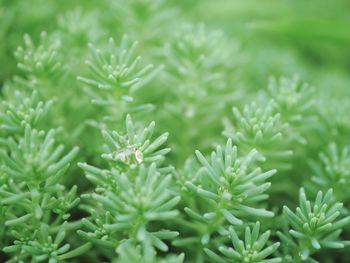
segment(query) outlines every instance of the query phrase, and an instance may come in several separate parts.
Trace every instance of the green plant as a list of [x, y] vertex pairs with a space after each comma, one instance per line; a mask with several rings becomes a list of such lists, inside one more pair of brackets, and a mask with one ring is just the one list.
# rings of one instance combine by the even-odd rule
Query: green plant
[[[95, 193], [85, 194], [84, 197], [91, 200], [90, 205], [85, 205], [84, 209], [91, 213], [91, 218], [85, 218], [81, 221], [89, 231], [79, 230], [79, 234], [86, 239], [101, 246], [105, 249], [109, 247], [124, 254], [122, 247], [128, 248], [132, 244], [139, 245], [145, 242], [149, 245], [163, 251], [167, 251], [168, 247], [162, 240], [171, 239], [178, 236], [178, 232], [154, 228], [157, 222], [168, 221], [177, 216], [179, 212], [174, 209], [181, 197], [172, 195], [170, 184], [172, 180], [171, 167], [157, 168], [156, 164], [162, 161], [163, 157], [170, 149], [157, 150], [166, 140], [168, 135], [164, 134], [152, 141], [150, 140], [154, 129], [154, 122], [140, 132], [136, 131], [130, 116], [127, 116], [126, 121], [127, 136], [122, 136], [114, 131], [110, 134], [104, 130], [103, 135], [109, 151], [101, 155], [109, 162], [109, 169], [101, 169], [82, 163], [78, 165], [85, 171], [87, 179], [96, 185]], [[112, 258], [114, 257], [106, 253]]]
[[53, 101], [44, 102], [39, 100], [37, 92], [33, 91], [31, 96], [27, 97], [23, 92], [17, 91], [14, 94], [13, 101], [3, 101], [1, 105], [1, 111], [0, 115], [2, 136], [17, 135], [23, 135], [25, 129], [25, 125], [29, 125], [32, 127], [40, 127], [40, 122], [42, 123], [47, 117], [49, 109], [52, 105]]
[[290, 164], [284, 161], [292, 156], [291, 144], [297, 141], [288, 133], [289, 124], [281, 122], [281, 115], [276, 109], [276, 103], [271, 101], [263, 107], [259, 107], [255, 102], [245, 105], [241, 113], [235, 106], [232, 110], [235, 118], [235, 124], [233, 124], [227, 119], [224, 121], [225, 129], [223, 133], [225, 136], [230, 138], [243, 150], [248, 151], [252, 148], [256, 148], [264, 157], [271, 161], [274, 160], [278, 162], [271, 163], [271, 166], [280, 170], [290, 169]]
[[245, 237], [244, 241], [239, 239], [236, 232], [233, 227], [229, 227], [229, 236], [234, 247], [234, 249], [230, 247], [220, 246], [219, 250], [226, 258], [224, 259], [209, 249], [205, 249], [205, 251], [211, 259], [215, 262], [230, 262], [234, 259], [234, 262], [248, 262], [275, 263], [283, 261], [278, 257], [274, 258], [264, 259], [276, 251], [280, 244], [279, 242], [273, 244], [265, 248], [264, 247], [270, 236], [270, 231], [267, 231], [260, 236], [259, 237], [260, 225], [258, 221], [254, 226], [252, 230], [248, 227], [245, 230]]
[[318, 188], [325, 189], [329, 188], [333, 188], [338, 200], [343, 201], [347, 201], [348, 197], [346, 194], [346, 186], [348, 183], [350, 173], [349, 166], [349, 148], [350, 147], [346, 146], [342, 149], [340, 151], [335, 143], [330, 143], [327, 148], [325, 152], [321, 152], [319, 155], [319, 161], [314, 160], [310, 160], [309, 164], [313, 170], [315, 175], [311, 179], [312, 183]]
[[[257, 1], [111, 0], [92, 1], [14, 0], [0, 0], [0, 262], [171, 262], [175, 263], [238, 262], [346, 262], [349, 251], [349, 144], [349, 76], [347, 69], [349, 61], [346, 9], [340, 0], [333, 1], [332, 5], [314, 0], [302, 5], [296, 1], [269, 1], [263, 10]], [[328, 22], [330, 11], [340, 15]]]
[[4, 252], [13, 254], [11, 262], [25, 261], [30, 260], [39, 262], [43, 261], [56, 262], [80, 255], [91, 246], [87, 243], [69, 252], [71, 245], [67, 243], [60, 244], [65, 240], [66, 233], [76, 227], [73, 222], [66, 223], [70, 216], [70, 210], [79, 203], [80, 198], [76, 196], [77, 186], [73, 186], [69, 191], [60, 183], [68, 168], [77, 153], [77, 147], [62, 157], [64, 145], [55, 145], [55, 130], [51, 130], [46, 134], [42, 131], [37, 131], [26, 124], [24, 134], [19, 139], [9, 138], [1, 152], [1, 172], [2, 176], [0, 192], [2, 217], [2, 243], [7, 245], [2, 248]]
[[293, 253], [290, 259], [288, 255], [287, 258], [293, 262], [305, 261], [308, 260], [311, 255], [321, 248], [343, 248], [347, 243], [338, 239], [343, 227], [350, 222], [350, 217], [348, 216], [340, 220], [337, 220], [341, 213], [342, 203], [334, 202], [331, 188], [325, 195], [320, 191], [319, 191], [313, 204], [307, 199], [303, 188], [301, 188], [299, 195], [299, 207], [297, 207], [295, 213], [285, 206], [283, 210], [284, 215], [291, 228], [287, 233], [278, 232], [278, 236], [280, 237], [287, 249], [290, 249]]

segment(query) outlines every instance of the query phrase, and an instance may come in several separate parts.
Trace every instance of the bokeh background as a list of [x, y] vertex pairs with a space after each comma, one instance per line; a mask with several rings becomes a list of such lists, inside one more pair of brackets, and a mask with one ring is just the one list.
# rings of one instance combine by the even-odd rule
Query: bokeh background
[[[345, 0], [324, 1], [310, 0], [305, 1], [283, 0], [268, 0], [263, 2], [256, 0], [241, 1], [215, 0], [174, 0], [168, 2], [169, 6], [177, 7], [184, 16], [195, 21], [201, 21], [222, 29], [240, 43], [243, 50], [250, 59], [249, 67], [251, 68], [249, 79], [252, 85], [256, 84], [260, 85], [265, 84], [267, 75], [285, 74], [289, 75], [297, 73], [304, 79], [311, 81], [316, 86], [330, 90], [348, 84], [350, 65], [350, 36], [349, 32], [350, 24], [350, 2]], [[13, 52], [23, 38], [23, 34], [27, 33], [37, 38], [42, 30], [49, 31], [57, 28], [57, 16], [77, 7], [88, 10], [101, 9], [106, 7], [102, 2], [97, 4], [96, 1], [69, 1], [65, 0], [57, 1], [33, 0], [29, 1], [13, 0], [0, 0], [0, 60], [1, 66], [0, 83], [16, 72], [15, 62], [13, 58]]]

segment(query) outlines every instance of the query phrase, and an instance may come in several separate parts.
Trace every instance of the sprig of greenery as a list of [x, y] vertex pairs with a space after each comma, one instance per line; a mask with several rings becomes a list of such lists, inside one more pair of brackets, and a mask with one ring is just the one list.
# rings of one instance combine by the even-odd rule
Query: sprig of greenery
[[128, 101], [133, 100], [130, 96], [134, 91], [146, 85], [159, 71], [161, 67], [156, 68], [151, 64], [144, 66], [141, 65], [141, 56], [135, 56], [135, 51], [138, 45], [138, 41], [135, 41], [130, 44], [127, 35], [124, 35], [121, 41], [120, 45], [116, 46], [114, 39], [109, 39], [109, 52], [104, 52], [96, 48], [91, 44], [89, 45], [92, 55], [92, 60], [86, 60], [85, 64], [87, 65], [91, 73], [92, 77], [85, 77], [79, 76], [78, 80], [90, 87], [95, 89], [88, 92], [93, 96], [93, 102], [104, 105], [113, 104], [115, 103], [115, 97]]
[[295, 262], [306, 261], [317, 251], [323, 248], [342, 248], [349, 242], [339, 240], [339, 235], [341, 234], [343, 227], [350, 222], [350, 216], [341, 219], [337, 219], [341, 214], [342, 203], [335, 202], [332, 189], [328, 190], [324, 195], [320, 190], [318, 193], [314, 202], [312, 204], [306, 197], [304, 189], [301, 187], [299, 194], [299, 207], [296, 208], [296, 212], [292, 212], [287, 206], [284, 206], [283, 211], [284, 216], [290, 226], [290, 230], [287, 232], [279, 232], [277, 233], [286, 249], [293, 253], [292, 254], [289, 259]]
[[[235, 225], [241, 225], [252, 217], [270, 218], [275, 214], [261, 207], [261, 202], [267, 199], [268, 195], [264, 192], [271, 186], [266, 180], [275, 174], [276, 170], [271, 170], [263, 173], [255, 164], [261, 157], [256, 150], [252, 150], [247, 156], [239, 157], [237, 154], [237, 149], [229, 139], [224, 147], [218, 146], [208, 160], [198, 151], [195, 152], [202, 167], [198, 173], [192, 178], [184, 183], [185, 188], [183, 193], [185, 200], [189, 200], [184, 210], [191, 221], [195, 222], [191, 228], [198, 232], [198, 238], [191, 241], [205, 245], [211, 242], [217, 232], [222, 233], [224, 226], [228, 223]], [[195, 202], [187, 196], [187, 191], [193, 192], [196, 197]], [[183, 243], [179, 241], [177, 245]]]
[[289, 123], [284, 123], [280, 120], [281, 114], [276, 111], [276, 103], [273, 101], [269, 101], [267, 105], [259, 106], [254, 102], [248, 105], [245, 105], [242, 111], [238, 110], [235, 106], [232, 110], [235, 118], [233, 123], [228, 119], [224, 120], [225, 128], [223, 134], [227, 137], [231, 138], [243, 151], [248, 151], [252, 148], [256, 148], [269, 162], [271, 166], [280, 170], [290, 169], [290, 165], [286, 161], [294, 153], [290, 148], [294, 138], [288, 134]]
[[66, 223], [70, 216], [70, 210], [79, 203], [80, 198], [76, 196], [77, 187], [73, 186], [69, 192], [62, 183], [63, 177], [77, 153], [78, 148], [74, 148], [67, 154], [63, 156], [64, 145], [56, 146], [54, 138], [57, 131], [51, 130], [47, 133], [32, 128], [27, 124], [22, 138], [9, 138], [6, 142], [3, 149], [0, 153], [2, 181], [0, 187], [1, 206], [3, 225], [1, 240], [5, 245], [2, 251], [15, 255], [9, 262], [22, 262], [28, 260], [35, 262], [40, 262], [44, 261], [55, 262], [77, 256], [83, 253], [89, 248], [89, 243], [70, 251], [70, 243], [62, 243], [65, 239], [70, 223]]
[[13, 101], [7, 101], [5, 100], [1, 103], [0, 108], [1, 108], [0, 117], [1, 132], [4, 136], [13, 135], [24, 135], [25, 126], [28, 125], [31, 127], [35, 127], [39, 128], [39, 124], [46, 118], [47, 118], [48, 112], [53, 102], [52, 100], [46, 102], [40, 101], [39, 97], [36, 91], [33, 91], [30, 97], [26, 96], [23, 92], [15, 91]]
[[36, 47], [33, 41], [29, 35], [24, 35], [24, 46], [19, 46], [15, 52], [15, 56], [18, 62], [17, 66], [31, 77], [38, 78], [44, 77], [50, 78], [54, 78], [59, 72], [62, 65], [57, 56], [57, 50], [61, 44], [56, 40], [58, 39], [50, 41], [46, 32], [42, 32], [40, 36], [40, 44]]
[[180, 213], [175, 208], [181, 197], [173, 195], [171, 188], [172, 177], [170, 173], [172, 167], [159, 169], [155, 162], [160, 161], [170, 149], [164, 149], [154, 152], [167, 138], [167, 134], [160, 135], [152, 144], [149, 139], [152, 135], [154, 123], [137, 133], [129, 115], [126, 119], [127, 134], [124, 138], [116, 132], [109, 133], [103, 132], [106, 141], [112, 151], [102, 155], [110, 164], [110, 169], [100, 169], [84, 163], [78, 164], [85, 172], [86, 176], [96, 187], [94, 193], [83, 195], [90, 202], [82, 207], [92, 215], [89, 219], [84, 218], [83, 223], [87, 230], [78, 232], [83, 238], [97, 245], [103, 246], [106, 250], [105, 256], [113, 258], [113, 250], [122, 252], [130, 246], [141, 245], [145, 242], [162, 251], [168, 251], [168, 246], [161, 240], [174, 239], [179, 232], [154, 228], [156, 222], [167, 222], [175, 218]]
[[105, 131], [102, 132], [107, 148], [108, 152], [104, 153], [102, 157], [112, 162], [117, 162], [120, 167], [124, 165], [132, 167], [144, 163], [156, 163], [160, 164], [164, 159], [164, 155], [168, 154], [171, 148], [165, 148], [158, 150], [166, 141], [168, 137], [168, 133], [164, 133], [152, 141], [152, 137], [155, 126], [155, 122], [151, 122], [148, 127], [142, 129], [138, 129], [137, 125], [133, 123], [130, 115], [127, 115], [125, 122], [126, 130], [126, 134], [122, 135], [115, 131], [111, 132]]
[[348, 145], [341, 149], [339, 149], [335, 143], [330, 143], [326, 149], [326, 151], [319, 154], [318, 160], [310, 160], [310, 164], [315, 174], [311, 179], [317, 186], [323, 189], [327, 188], [334, 187], [337, 196], [344, 196], [339, 200], [346, 200], [347, 197], [343, 195], [346, 186], [349, 181], [350, 173], [349, 167], [350, 163], [350, 151]]
[[257, 263], [273, 263], [282, 262], [282, 259], [278, 257], [272, 258], [267, 258], [276, 251], [280, 244], [279, 242], [274, 243], [264, 248], [270, 236], [271, 232], [267, 231], [260, 235], [259, 236], [260, 228], [260, 223], [256, 222], [253, 228], [246, 227], [244, 237], [244, 241], [240, 240], [234, 228], [230, 227], [228, 232], [234, 248], [224, 246], [220, 246], [219, 250], [224, 256], [223, 258], [211, 250], [206, 248], [205, 251], [211, 259], [215, 262], [223, 263], [228, 262]]
[[[241, 216], [245, 214], [252, 214], [258, 216], [273, 217], [273, 213], [261, 208], [254, 208], [252, 205], [267, 198], [267, 195], [263, 193], [269, 188], [270, 183], [264, 182], [274, 174], [277, 170], [271, 170], [263, 173], [260, 168], [255, 166], [254, 162], [260, 159], [257, 151], [253, 150], [246, 156], [242, 157], [238, 157], [237, 152], [237, 148], [233, 145], [230, 139], [226, 143], [225, 148], [218, 146], [215, 152], [212, 152], [209, 162], [199, 151], [196, 151], [197, 158], [204, 168], [205, 172], [200, 180], [200, 185], [195, 185], [190, 182], [185, 184], [188, 188], [192, 190], [201, 197], [214, 201], [218, 209], [222, 203], [224, 209], [220, 211], [231, 224], [240, 224], [243, 222], [236, 218], [234, 210], [239, 209]], [[214, 214], [209, 217], [215, 217]]]

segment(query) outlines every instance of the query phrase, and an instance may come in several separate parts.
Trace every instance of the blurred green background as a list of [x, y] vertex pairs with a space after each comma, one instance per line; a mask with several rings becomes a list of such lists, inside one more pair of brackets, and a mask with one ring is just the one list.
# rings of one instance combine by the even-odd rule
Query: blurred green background
[[206, 0], [202, 1], [183, 1], [184, 4], [190, 2], [185, 9], [188, 15], [196, 19], [205, 21], [223, 29], [233, 37], [239, 39], [244, 50], [250, 58], [250, 67], [252, 67], [250, 80], [259, 84], [267, 75], [275, 74], [290, 75], [296, 73], [301, 75], [302, 79], [309, 81], [316, 86], [325, 89], [334, 94], [333, 89], [345, 91], [349, 94], [349, 89], [343, 89], [348, 85], [350, 68], [350, 1], [343, 0], [329, 1], [303, 1], [287, 0], [283, 1], [275, 0], [260, 1], [256, 0], [242, 1], [229, 1], [221, 0], [215, 1]]
[[[217, 28], [221, 28], [240, 43], [243, 51], [247, 57], [247, 65], [243, 70], [249, 85], [265, 85], [268, 75], [290, 75], [297, 73], [305, 80], [309, 81], [317, 87], [327, 89], [331, 94], [334, 88], [349, 93], [344, 87], [349, 83], [350, 59], [350, 1], [343, 0], [325, 1], [309, 0], [305, 1], [285, 0], [268, 0], [264, 1], [252, 0], [231, 1], [227, 0], [172, 0], [167, 4], [179, 8], [186, 18], [196, 21], [202, 21]], [[57, 14], [63, 13], [79, 6], [85, 9], [106, 8], [103, 4], [96, 5], [95, 1], [87, 0], [83, 2], [85, 6], [81, 6], [81, 1], [69, 1], [65, 0], [55, 1], [33, 0], [29, 1], [13, 0], [0, 0], [0, 61], [1, 65], [0, 84], [16, 71], [13, 56], [13, 52], [18, 44], [22, 42], [22, 35], [27, 32], [35, 38], [43, 30], [49, 31], [55, 27]]]

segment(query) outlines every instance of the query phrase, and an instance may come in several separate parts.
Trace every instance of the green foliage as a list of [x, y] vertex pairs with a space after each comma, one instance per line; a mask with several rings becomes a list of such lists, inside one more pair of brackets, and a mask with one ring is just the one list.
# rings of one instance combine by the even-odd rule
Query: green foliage
[[184, 254], [180, 254], [179, 256], [170, 255], [162, 259], [157, 258], [154, 249], [146, 241], [141, 250], [141, 246], [133, 247], [129, 247], [120, 251], [120, 258], [112, 262], [121, 263], [175, 263], [182, 263], [184, 259]]
[[134, 54], [138, 43], [136, 41], [129, 45], [127, 35], [124, 35], [119, 46], [117, 48], [113, 39], [109, 39], [109, 51], [106, 55], [91, 45], [90, 46], [92, 53], [93, 60], [85, 62], [89, 68], [93, 77], [93, 79], [82, 77], [78, 77], [78, 79], [89, 86], [96, 88], [102, 91], [106, 90], [107, 91], [112, 90], [112, 93], [108, 93], [106, 99], [95, 97], [94, 102], [104, 105], [114, 102], [116, 98], [120, 97], [127, 101], [131, 99], [127, 95], [140, 88], [152, 79], [159, 69], [153, 69], [154, 65], [150, 64], [146, 66], [140, 66], [141, 57]]
[[14, 255], [10, 262], [23, 262], [29, 260], [36, 262], [48, 261], [55, 262], [77, 256], [85, 252], [90, 245], [86, 244], [69, 252], [71, 245], [68, 243], [62, 243], [65, 239], [66, 234], [70, 225], [67, 221], [70, 216], [70, 210], [76, 206], [81, 199], [77, 196], [77, 186], [73, 186], [69, 192], [61, 182], [71, 162], [77, 154], [78, 149], [75, 148], [62, 157], [64, 145], [55, 145], [55, 130], [51, 130], [47, 133], [32, 129], [27, 123], [23, 136], [18, 139], [9, 138], [0, 154], [1, 160], [1, 170], [2, 177], [0, 190], [2, 218], [1, 241], [8, 245], [4, 247], [3, 251]]
[[235, 118], [235, 124], [232, 124], [227, 118], [225, 121], [225, 129], [223, 133], [227, 137], [232, 138], [234, 142], [240, 146], [240, 149], [248, 151], [252, 148], [256, 148], [261, 154], [269, 160], [278, 160], [278, 163], [273, 163], [272, 167], [284, 170], [290, 168], [290, 165], [285, 162], [286, 158], [289, 158], [293, 153], [290, 149], [291, 145], [290, 144], [295, 141], [288, 133], [288, 123], [282, 123], [280, 119], [281, 117], [280, 113], [276, 113], [276, 105], [274, 101], [270, 101], [267, 105], [260, 107], [254, 102], [248, 105], [245, 105], [241, 113], [235, 106], [232, 110]]
[[234, 249], [230, 247], [222, 246], [219, 247], [219, 251], [226, 257], [224, 259], [209, 249], [205, 249], [205, 251], [211, 259], [215, 262], [232, 262], [232, 260], [235, 262], [247, 262], [251, 263], [255, 262], [268, 263], [275, 263], [283, 261], [278, 257], [265, 259], [277, 250], [280, 244], [279, 242], [270, 245], [264, 248], [270, 236], [270, 231], [267, 231], [259, 236], [260, 227], [260, 223], [258, 221], [254, 226], [252, 230], [247, 226], [245, 230], [244, 241], [240, 240], [236, 232], [233, 227], [229, 227], [229, 236], [233, 245]]
[[[142, 166], [134, 174], [130, 173], [129, 174], [121, 173], [116, 170], [108, 171], [95, 168], [86, 164], [80, 164], [80, 166], [86, 173], [87, 178], [96, 184], [96, 188], [95, 193], [83, 196], [93, 201], [90, 205], [83, 208], [92, 214], [91, 219], [83, 219], [83, 223], [89, 231], [79, 231], [79, 234], [86, 239], [108, 248], [116, 249], [117, 247], [126, 246], [146, 240], [158, 249], [164, 251], [168, 250], [167, 245], [162, 241], [176, 237], [180, 233], [161, 229], [152, 229], [151, 225], [155, 222], [160, 222], [170, 220], [178, 215], [178, 211], [173, 209], [180, 200], [179, 196], [172, 196], [170, 186], [171, 176], [157, 172], [155, 164], [151, 165], [148, 169]], [[149, 230], [146, 228], [150, 225]]]
[[303, 135], [304, 131], [308, 129], [312, 129], [316, 124], [317, 119], [317, 115], [315, 107], [315, 101], [313, 97], [314, 88], [306, 83], [302, 83], [296, 75], [292, 78], [281, 78], [278, 80], [271, 78], [269, 83], [268, 90], [269, 95], [276, 103], [277, 110], [281, 115], [284, 120], [290, 124], [290, 132], [289, 136], [294, 136], [296, 141], [303, 143], [307, 143], [307, 142]]
[[299, 207], [296, 208], [296, 212], [292, 212], [286, 205], [283, 209], [284, 215], [291, 228], [287, 233], [278, 232], [278, 236], [280, 237], [287, 249], [289, 249], [295, 254], [291, 256], [292, 262], [306, 261], [313, 253], [322, 248], [343, 248], [347, 243], [338, 239], [343, 227], [350, 222], [350, 217], [348, 216], [339, 220], [337, 219], [341, 213], [342, 203], [334, 202], [332, 189], [328, 190], [325, 195], [320, 190], [318, 193], [314, 202], [312, 203], [307, 199], [303, 188], [301, 187], [299, 197]]
[[37, 92], [33, 90], [31, 97], [27, 97], [24, 93], [19, 91], [15, 91], [14, 94], [13, 101], [6, 101], [4, 100], [1, 104], [0, 120], [1, 126], [1, 131], [3, 136], [14, 135], [24, 135], [25, 126], [28, 125], [31, 127], [39, 127], [41, 122], [47, 118], [48, 112], [51, 106], [53, 101], [44, 102], [39, 100]]
[[24, 37], [24, 47], [20, 46], [16, 49], [15, 56], [18, 62], [17, 66], [24, 72], [31, 76], [36, 77], [40, 77], [44, 76], [54, 78], [53, 74], [56, 74], [61, 65], [57, 57], [57, 50], [60, 44], [56, 41], [51, 44], [48, 38], [46, 32], [42, 32], [40, 36], [40, 45], [35, 46], [30, 36], [26, 34]]
[[115, 131], [110, 133], [106, 131], [102, 132], [109, 153], [104, 153], [102, 157], [110, 161], [118, 162], [119, 166], [127, 165], [133, 168], [137, 165], [144, 163], [161, 163], [165, 158], [163, 156], [170, 152], [170, 148], [158, 149], [161, 145], [165, 143], [168, 137], [168, 133], [164, 133], [152, 141], [152, 137], [155, 126], [155, 122], [151, 122], [148, 127], [142, 129], [138, 129], [131, 119], [130, 115], [127, 115], [125, 123], [126, 129], [126, 134], [122, 135]]
[[[85, 218], [81, 221], [89, 231], [78, 231], [81, 236], [91, 242], [120, 251], [122, 259], [125, 252], [122, 248], [129, 249], [130, 244], [135, 245], [146, 243], [150, 246], [166, 252], [169, 248], [162, 240], [172, 239], [178, 236], [178, 232], [154, 227], [155, 222], [169, 221], [179, 214], [175, 207], [180, 200], [180, 196], [176, 196], [172, 193], [171, 186], [172, 178], [171, 173], [172, 167], [157, 168], [156, 163], [164, 159], [163, 155], [170, 151], [166, 148], [156, 151], [166, 140], [168, 135], [163, 134], [151, 143], [150, 139], [155, 125], [154, 121], [146, 128], [137, 133], [130, 116], [126, 117], [126, 136], [122, 136], [114, 131], [110, 134], [104, 130], [103, 134], [106, 142], [109, 147], [109, 152], [102, 154], [103, 158], [107, 159], [110, 165], [110, 169], [100, 169], [81, 162], [79, 166], [85, 171], [86, 176], [96, 187], [94, 193], [84, 195], [85, 198], [91, 200], [90, 205], [85, 205], [84, 209], [91, 213], [91, 218]], [[114, 256], [107, 253], [110, 258]]]
[[335, 143], [330, 143], [327, 148], [325, 152], [320, 152], [318, 162], [315, 160], [311, 160], [310, 163], [315, 175], [311, 179], [317, 188], [325, 189], [333, 187], [338, 200], [345, 201], [349, 198], [346, 193], [346, 187], [349, 182], [350, 171], [349, 167], [350, 163], [350, 157], [349, 148], [350, 147], [346, 146], [342, 149], [340, 151]]
[[[144, 262], [148, 263], [215, 262], [347, 262], [350, 229], [349, 200], [350, 166], [349, 144], [349, 60], [346, 9], [342, 0], [335, 0], [330, 4], [312, 0], [302, 4], [295, 1], [267, 1], [262, 9], [258, 1], [110, 0], [93, 1], [13, 0], [0, 0], [0, 262]], [[340, 17], [328, 16], [331, 11]]]
[[[189, 181], [185, 183], [186, 187], [195, 192], [199, 197], [207, 200], [206, 209], [208, 209], [206, 214], [199, 217], [211, 227], [215, 227], [219, 218], [223, 217], [232, 224], [236, 224], [240, 225], [244, 222], [236, 216], [243, 217], [246, 215], [252, 215], [266, 217], [272, 217], [274, 214], [262, 208], [255, 208], [256, 204], [268, 197], [264, 192], [270, 187], [270, 183], [264, 182], [273, 175], [277, 171], [273, 170], [262, 172], [260, 168], [255, 166], [254, 162], [260, 157], [256, 150], [252, 150], [247, 156], [241, 157], [237, 157], [237, 148], [232, 145], [232, 141], [229, 139], [226, 144], [225, 148], [218, 146], [215, 152], [211, 154], [210, 163], [198, 150], [196, 153], [198, 160], [203, 166], [205, 170], [197, 180], [196, 185]], [[189, 207], [185, 211], [189, 214], [196, 214]]]
[[92, 11], [88, 12], [79, 8], [75, 8], [72, 10], [70, 10], [63, 14], [60, 14], [57, 18], [57, 23], [60, 30], [60, 34], [62, 41], [66, 43], [68, 42], [75, 48], [76, 48], [75, 52], [81, 52], [80, 46], [85, 48], [89, 41], [97, 41], [105, 31], [100, 27], [98, 19], [100, 18], [99, 13]]
[[221, 81], [225, 80], [227, 71], [233, 68], [234, 64], [231, 60], [227, 60], [226, 58], [234, 55], [234, 48], [222, 31], [209, 29], [203, 24], [196, 25], [188, 24], [184, 24], [171, 40], [165, 47], [165, 57], [169, 62], [168, 70], [170, 74], [169, 79], [170, 83], [175, 82], [178, 88], [172, 92], [180, 93], [181, 98], [193, 99], [197, 100], [205, 96], [209, 89], [222, 89], [225, 84]]

